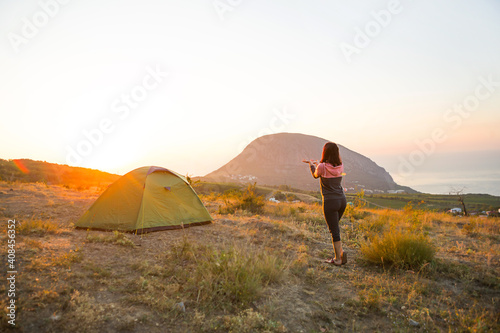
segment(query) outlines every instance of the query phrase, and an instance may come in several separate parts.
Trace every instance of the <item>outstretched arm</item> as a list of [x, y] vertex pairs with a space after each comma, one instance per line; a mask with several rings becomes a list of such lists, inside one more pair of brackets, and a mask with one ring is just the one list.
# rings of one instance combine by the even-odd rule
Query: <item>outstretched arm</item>
[[317, 161], [303, 160], [304, 163], [308, 163], [310, 168], [311, 173], [314, 178], [319, 178], [319, 175], [317, 173]]

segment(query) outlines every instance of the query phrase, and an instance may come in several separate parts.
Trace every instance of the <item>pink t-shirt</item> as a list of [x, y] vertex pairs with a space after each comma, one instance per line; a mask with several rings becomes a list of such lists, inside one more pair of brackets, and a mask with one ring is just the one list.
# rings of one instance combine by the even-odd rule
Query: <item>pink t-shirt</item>
[[315, 172], [315, 176], [317, 177], [330, 178], [341, 177], [344, 170], [343, 164], [340, 165], [335, 167], [329, 163], [319, 163], [316, 168]]

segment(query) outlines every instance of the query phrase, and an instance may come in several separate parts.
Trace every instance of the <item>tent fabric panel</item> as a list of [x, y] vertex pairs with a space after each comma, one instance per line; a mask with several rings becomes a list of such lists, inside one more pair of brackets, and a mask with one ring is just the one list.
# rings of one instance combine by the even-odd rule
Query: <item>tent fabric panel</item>
[[162, 167], [152, 166], [151, 166], [148, 171], [147, 174], [148, 175], [155, 172], [168, 172], [178, 177], [184, 181], [184, 182], [188, 183], [186, 177], [182, 176], [184, 175], [179, 174], [176, 172]]
[[136, 229], [143, 229], [154, 228], [160, 226], [174, 226], [184, 224], [203, 222], [213, 220], [197, 195], [185, 180], [176, 175], [169, 172], [153, 172], [147, 178], [142, 203], [137, 222]]
[[148, 175], [154, 172], [160, 171], [163, 172], [168, 171], [166, 172], [171, 172], [171, 171], [167, 169], [162, 167], [152, 166], [150, 167], [149, 168], [147, 174]]
[[140, 168], [128, 173], [109, 186], [104, 192], [78, 221], [75, 226], [86, 228], [97, 228], [119, 230], [134, 230], [136, 227], [137, 218], [141, 204], [145, 180], [148, 168]]

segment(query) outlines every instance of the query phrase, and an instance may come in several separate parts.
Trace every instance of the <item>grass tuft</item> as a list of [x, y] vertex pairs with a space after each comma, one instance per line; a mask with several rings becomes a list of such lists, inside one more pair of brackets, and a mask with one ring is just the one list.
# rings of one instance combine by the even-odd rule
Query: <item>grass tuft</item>
[[220, 308], [245, 306], [260, 296], [263, 289], [266, 285], [280, 281], [283, 275], [284, 264], [279, 258], [266, 252], [259, 251], [255, 248], [233, 244], [226, 244], [219, 248], [202, 244], [191, 243], [185, 240], [173, 248], [167, 259], [169, 263], [172, 274], [183, 279], [179, 282], [188, 294], [199, 302], [211, 307]]
[[131, 247], [135, 247], [135, 243], [125, 234], [114, 230], [112, 235], [107, 235], [97, 234], [93, 235], [89, 233], [86, 238], [87, 242], [94, 243], [110, 243], [118, 245]]
[[364, 243], [361, 247], [362, 254], [367, 261], [377, 264], [388, 265], [403, 268], [419, 268], [426, 263], [431, 262], [435, 255], [436, 249], [429, 239], [423, 235], [415, 234], [406, 234], [398, 231], [386, 232], [381, 236], [375, 235], [371, 240]]
[[35, 234], [39, 235], [50, 234], [60, 234], [61, 230], [58, 224], [55, 222], [49, 220], [33, 219], [24, 221], [20, 221], [15, 231], [23, 235]]

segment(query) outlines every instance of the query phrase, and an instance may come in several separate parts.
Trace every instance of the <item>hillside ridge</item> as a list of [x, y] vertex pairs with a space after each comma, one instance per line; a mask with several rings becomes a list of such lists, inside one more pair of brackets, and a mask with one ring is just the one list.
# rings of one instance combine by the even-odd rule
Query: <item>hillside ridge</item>
[[8, 181], [29, 182], [42, 182], [51, 185], [60, 185], [76, 187], [84, 187], [109, 185], [121, 176], [99, 170], [80, 167], [76, 167], [42, 161], [27, 159], [16, 159], [8, 160], [0, 159], [0, 180]]
[[[312, 178], [306, 164], [302, 163], [302, 159], [320, 159], [323, 146], [328, 140], [315, 136], [298, 133], [280, 133], [262, 136], [256, 139], [246, 146], [242, 152], [220, 168], [201, 178], [208, 181], [229, 182], [254, 182], [267, 185], [288, 185], [295, 188], [306, 190], [319, 190], [318, 181]], [[391, 191], [404, 191], [410, 193], [418, 192], [408, 187], [397, 184], [386, 170], [367, 157], [339, 144], [340, 152], [345, 168], [344, 186], [352, 191], [358, 191], [363, 189], [367, 192], [384, 193]]]

